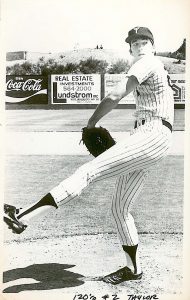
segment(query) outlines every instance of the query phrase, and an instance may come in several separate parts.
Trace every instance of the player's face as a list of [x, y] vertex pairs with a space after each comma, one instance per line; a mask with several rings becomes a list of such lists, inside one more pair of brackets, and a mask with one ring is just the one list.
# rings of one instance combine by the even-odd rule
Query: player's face
[[149, 39], [138, 39], [131, 42], [131, 54], [135, 57], [133, 58], [138, 58], [138, 59], [146, 55], [154, 53], [154, 47]]

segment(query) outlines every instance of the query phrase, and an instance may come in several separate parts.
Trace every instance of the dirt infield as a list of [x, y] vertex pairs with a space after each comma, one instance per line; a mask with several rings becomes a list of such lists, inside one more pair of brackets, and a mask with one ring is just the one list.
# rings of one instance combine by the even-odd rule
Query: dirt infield
[[[58, 132], [62, 131], [71, 132], [80, 132], [82, 127], [86, 126], [88, 120], [94, 110], [90, 109], [86, 109], [56, 110], [33, 110], [7, 110], [5, 115], [6, 117], [6, 126], [8, 131], [21, 132]], [[106, 127], [109, 131], [118, 132], [125, 132], [131, 130], [134, 125], [134, 109], [114, 109], [107, 115], [101, 120], [101, 126]], [[175, 109], [174, 126], [174, 131], [180, 131], [184, 130], [185, 126], [185, 109]]]
[[[168, 294], [179, 294], [181, 290], [182, 274], [182, 236], [178, 235], [150, 235], [152, 236], [141, 235], [140, 238], [141, 243], [140, 254], [143, 264], [143, 269], [144, 275], [142, 280], [137, 282], [129, 282], [114, 286], [101, 282], [99, 277], [114, 271], [125, 264], [125, 259], [115, 234], [100, 234], [96, 235], [86, 235], [62, 238], [43, 239], [21, 243], [17, 242], [6, 245], [6, 255], [9, 257], [5, 265], [4, 280], [4, 293], [21, 293], [26, 296], [31, 292], [40, 292], [45, 291], [56, 300], [56, 292], [64, 294], [69, 293], [74, 295], [79, 293], [97, 296], [97, 294], [105, 295], [106, 294], [112, 295], [116, 293], [120, 298], [122, 294], [140, 294], [151, 295], [155, 294], [159, 295]], [[168, 244], [170, 249], [168, 252]]]
[[[6, 146], [6, 151], [7, 155], [69, 155], [89, 155], [89, 153], [84, 145], [81, 141], [81, 132], [8, 132], [5, 144]], [[183, 155], [184, 151], [184, 132], [180, 131], [174, 131], [172, 137], [172, 145], [169, 153], [173, 155]], [[128, 139], [130, 132], [111, 132], [112, 137], [113, 137], [117, 143], [121, 140]]]

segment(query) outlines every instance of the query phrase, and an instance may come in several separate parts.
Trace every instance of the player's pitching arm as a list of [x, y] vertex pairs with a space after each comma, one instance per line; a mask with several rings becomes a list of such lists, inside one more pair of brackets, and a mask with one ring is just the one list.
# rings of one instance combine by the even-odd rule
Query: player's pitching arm
[[137, 86], [139, 84], [137, 78], [134, 76], [130, 76], [128, 79], [126, 84], [121, 83], [110, 93], [102, 100], [95, 110], [93, 114], [90, 118], [87, 125], [88, 128], [95, 127], [96, 123], [104, 116], [107, 114], [118, 105], [119, 101], [124, 97], [131, 93]]

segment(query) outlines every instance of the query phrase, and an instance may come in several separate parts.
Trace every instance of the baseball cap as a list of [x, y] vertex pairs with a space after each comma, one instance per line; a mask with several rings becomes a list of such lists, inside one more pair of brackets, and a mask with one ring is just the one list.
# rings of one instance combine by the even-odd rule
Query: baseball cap
[[131, 43], [131, 41], [137, 38], [144, 37], [150, 39], [150, 41], [151, 41], [153, 45], [154, 43], [154, 39], [153, 35], [149, 29], [145, 27], [134, 27], [133, 29], [128, 32], [128, 37], [125, 39], [126, 43]]

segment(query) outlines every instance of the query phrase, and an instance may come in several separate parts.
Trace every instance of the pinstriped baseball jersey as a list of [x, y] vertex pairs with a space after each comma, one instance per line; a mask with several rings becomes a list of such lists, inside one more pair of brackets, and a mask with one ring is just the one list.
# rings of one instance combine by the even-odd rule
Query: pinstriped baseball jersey
[[86, 188], [91, 182], [102, 182], [102, 180], [114, 177], [118, 177], [116, 185], [116, 191], [112, 203], [112, 211], [114, 219], [115, 220], [121, 242], [124, 245], [136, 245], [138, 242], [138, 237], [137, 230], [130, 212], [131, 205], [138, 196], [144, 184], [146, 176], [150, 168], [160, 161], [163, 157], [167, 155], [171, 140], [171, 132], [167, 127], [162, 125], [161, 119], [152, 119], [136, 129], [128, 139], [115, 145], [91, 161], [78, 168], [75, 173], [68, 178], [64, 180], [50, 191], [58, 206], [63, 205], [81, 194], [82, 190]]
[[130, 76], [132, 75], [136, 77], [139, 83], [133, 93], [136, 100], [136, 110], [135, 115], [137, 119], [145, 119], [153, 117], [160, 117], [168, 122], [173, 125], [174, 111], [174, 105], [173, 92], [171, 88], [168, 83], [168, 74], [164, 67], [163, 63], [159, 59], [153, 55], [146, 55], [134, 63], [130, 69], [127, 75]]

